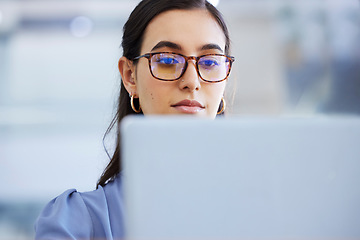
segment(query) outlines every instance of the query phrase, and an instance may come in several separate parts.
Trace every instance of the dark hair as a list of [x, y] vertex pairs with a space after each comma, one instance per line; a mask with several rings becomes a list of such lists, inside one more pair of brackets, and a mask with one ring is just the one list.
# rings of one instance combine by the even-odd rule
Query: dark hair
[[[211, 14], [221, 27], [224, 33], [226, 39], [225, 54], [229, 55], [230, 47], [230, 41], [228, 29], [220, 12], [215, 7], [205, 0], [142, 0], [132, 12], [129, 17], [123, 28], [123, 36], [122, 40], [123, 56], [131, 60], [140, 55], [140, 52], [144, 34], [146, 28], [152, 19], [163, 12], [171, 10], [177, 10], [206, 9]], [[113, 180], [117, 174], [121, 171], [121, 155], [120, 130], [119, 126], [122, 119], [126, 116], [132, 114], [136, 114], [131, 108], [129, 96], [121, 80], [120, 93], [118, 103], [117, 111], [104, 136], [104, 139], [116, 124], [117, 128], [116, 148], [110, 161], [99, 180], [96, 186], [104, 186], [109, 181]], [[135, 104], [138, 109], [138, 103], [136, 100]]]

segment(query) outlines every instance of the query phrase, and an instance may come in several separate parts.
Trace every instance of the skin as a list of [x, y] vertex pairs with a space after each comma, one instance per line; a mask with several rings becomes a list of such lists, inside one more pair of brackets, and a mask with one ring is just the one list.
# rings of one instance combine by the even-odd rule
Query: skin
[[[152, 114], [189, 114], [202, 117], [215, 118], [224, 92], [227, 80], [217, 83], [209, 83], [201, 80], [196, 70], [195, 61], [192, 60], [188, 62], [188, 67], [184, 74], [179, 80], [173, 81], [161, 81], [152, 77], [148, 64], [148, 59], [141, 57], [136, 65], [131, 61], [123, 57], [119, 61], [119, 70], [125, 87], [129, 93], [139, 99], [142, 110], [145, 115]], [[141, 55], [152, 52], [158, 52], [167, 51], [179, 53], [188, 56], [198, 56], [210, 53], [217, 53], [224, 54], [225, 44], [225, 36], [220, 26], [206, 10], [200, 9], [194, 10], [170, 10], [159, 15], [152, 20], [147, 27], [145, 32], [141, 50]], [[202, 107], [189, 105], [185, 106], [177, 104], [184, 100], [196, 100]]]

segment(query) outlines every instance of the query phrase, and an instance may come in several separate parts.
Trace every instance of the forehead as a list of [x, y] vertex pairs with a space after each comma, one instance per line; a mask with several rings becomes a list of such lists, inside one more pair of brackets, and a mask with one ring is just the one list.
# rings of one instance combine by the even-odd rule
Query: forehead
[[155, 45], [161, 41], [168, 41], [173, 42], [181, 46], [183, 50], [183, 53], [189, 52], [194, 53], [194, 49], [198, 49], [207, 44], [218, 44], [224, 51], [225, 45], [225, 36], [223, 31], [218, 23], [206, 9], [195, 9], [193, 10], [172, 10], [164, 12], [155, 17], [149, 24], [146, 29], [144, 35], [141, 52], [142, 54], [150, 51]]

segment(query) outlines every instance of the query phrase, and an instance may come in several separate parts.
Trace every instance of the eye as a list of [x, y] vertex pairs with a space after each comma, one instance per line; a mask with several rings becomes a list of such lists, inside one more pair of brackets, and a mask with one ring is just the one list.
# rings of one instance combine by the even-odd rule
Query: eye
[[203, 67], [206, 67], [207, 68], [219, 66], [219, 63], [217, 59], [213, 58], [206, 58], [204, 59], [200, 59], [199, 64], [200, 65]]
[[176, 64], [180, 62], [175, 58], [168, 56], [166, 57], [159, 57], [156, 62], [159, 63], [167, 65]]

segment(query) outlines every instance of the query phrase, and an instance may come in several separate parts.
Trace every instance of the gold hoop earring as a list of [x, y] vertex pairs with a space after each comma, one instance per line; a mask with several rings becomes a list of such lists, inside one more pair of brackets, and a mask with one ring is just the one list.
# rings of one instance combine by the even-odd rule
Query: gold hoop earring
[[217, 115], [219, 115], [223, 113], [225, 111], [226, 107], [226, 102], [223, 96], [221, 99], [221, 102], [219, 108], [221, 105], [221, 108], [222, 109], [218, 110]]
[[130, 103], [131, 105], [132, 110], [136, 113], [140, 113], [141, 111], [141, 107], [139, 102], [139, 109], [136, 109], [134, 105], [134, 95], [131, 95]]

